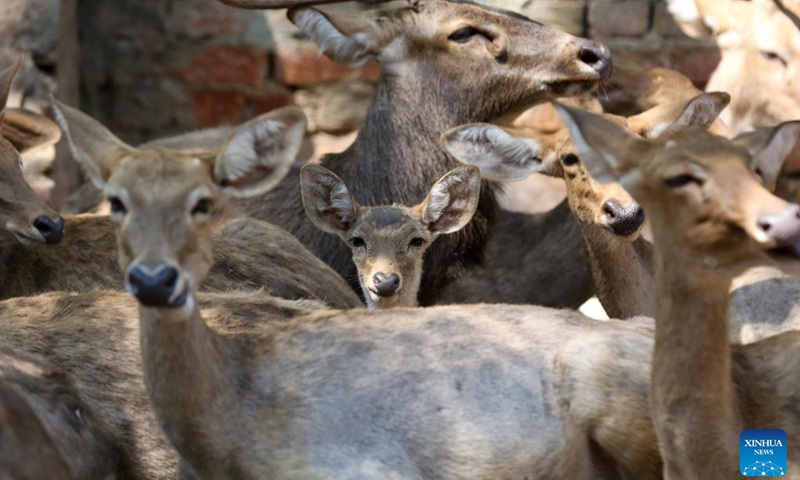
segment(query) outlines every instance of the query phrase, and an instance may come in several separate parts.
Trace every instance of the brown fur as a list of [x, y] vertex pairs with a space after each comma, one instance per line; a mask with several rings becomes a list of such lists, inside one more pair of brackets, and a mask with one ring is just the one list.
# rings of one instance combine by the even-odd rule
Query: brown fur
[[[322, 164], [342, 178], [355, 193], [358, 203], [368, 206], [397, 204], [410, 205], [424, 197], [428, 187], [457, 163], [444, 152], [437, 140], [443, 130], [468, 121], [487, 121], [511, 109], [523, 108], [542, 101], [552, 95], [574, 95], [594, 86], [601, 76], [578, 60], [578, 50], [591, 44], [519, 16], [468, 2], [424, 1], [416, 8], [405, 8], [385, 13], [379, 28], [367, 14], [324, 13], [331, 21], [351, 35], [357, 31], [373, 36], [376, 46], [372, 52], [382, 64], [383, 73], [365, 121], [354, 144], [343, 153], [324, 157]], [[297, 236], [308, 248], [355, 285], [355, 269], [348, 249], [332, 235], [322, 235], [304, 215], [299, 186], [299, 174], [292, 172], [278, 188], [263, 197], [239, 203], [247, 214], [272, 222]], [[456, 234], [440, 238], [427, 252], [419, 301], [425, 305], [433, 302], [442, 286], [458, 276], [464, 266], [479, 262], [496, 210], [494, 187], [486, 184], [481, 194], [481, 203], [472, 223]], [[447, 41], [449, 35], [465, 25], [478, 27], [495, 38], [491, 42], [479, 35], [463, 44]], [[465, 65], [481, 75], [463, 75]], [[302, 10], [292, 10], [290, 16], [294, 19]]]
[[451, 234], [463, 228], [471, 219], [478, 205], [481, 179], [479, 170], [471, 166], [460, 166], [447, 173], [433, 185], [429, 194], [422, 202], [414, 206], [394, 206], [362, 207], [353, 198], [344, 182], [330, 171], [318, 165], [308, 165], [301, 171], [301, 185], [304, 205], [309, 218], [323, 231], [338, 235], [351, 248], [363, 294], [369, 308], [416, 307], [423, 266], [423, 255], [432, 242], [441, 234]]
[[66, 463], [59, 453], [28, 402], [24, 397], [4, 381], [0, 380], [0, 480], [36, 480], [44, 478], [56, 480], [70, 480], [74, 478], [70, 473]]
[[[764, 356], [764, 351], [793, 348], [798, 339], [798, 332], [787, 332], [732, 351], [728, 337], [728, 293], [733, 276], [766, 259], [760, 248], [774, 244], [773, 229], [786, 228], [800, 235], [797, 208], [769, 194], [748, 167], [749, 153], [735, 144], [697, 129], [667, 141], [656, 142], [637, 139], [612, 123], [587, 112], [561, 107], [580, 154], [599, 169], [610, 169], [623, 178], [623, 184], [647, 210], [653, 229], [659, 302], [656, 317], [656, 329], [649, 401], [668, 479], [701, 478], [705, 479], [732, 478], [738, 475], [736, 443], [742, 428], [785, 428], [791, 443], [800, 433], [800, 417], [778, 406], [795, 395], [763, 397], [759, 384], [784, 383], [775, 376], [791, 375], [794, 366], [781, 357]], [[782, 220], [766, 231], [762, 227], [764, 217], [779, 214]], [[800, 457], [790, 452], [790, 478], [800, 478], [792, 469]]]

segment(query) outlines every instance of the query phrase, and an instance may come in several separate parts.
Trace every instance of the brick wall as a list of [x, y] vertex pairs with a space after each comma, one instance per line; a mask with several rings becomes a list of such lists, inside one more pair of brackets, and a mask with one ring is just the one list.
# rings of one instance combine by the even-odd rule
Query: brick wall
[[[132, 143], [160, 136], [220, 124], [241, 122], [257, 114], [291, 103], [300, 104], [310, 117], [312, 130], [339, 134], [353, 129], [361, 119], [380, 69], [374, 62], [359, 68], [346, 68], [318, 55], [315, 45], [299, 37], [283, 11], [266, 12], [237, 10], [211, 0], [80, 0], [83, 108]], [[598, 39], [610, 47], [618, 63], [646, 66], [665, 66], [678, 69], [703, 86], [718, 59], [715, 45], [699, 43], [684, 36], [673, 23], [662, 0], [509, 0], [491, 2], [496, 5], [512, 9], [569, 32]]]

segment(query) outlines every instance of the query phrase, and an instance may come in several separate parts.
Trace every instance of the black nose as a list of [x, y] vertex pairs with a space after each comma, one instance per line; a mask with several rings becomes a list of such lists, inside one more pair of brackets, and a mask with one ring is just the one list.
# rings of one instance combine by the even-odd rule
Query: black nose
[[758, 219], [758, 225], [767, 235], [770, 239], [780, 246], [788, 246], [800, 240], [800, 206], [791, 203], [788, 207], [778, 214], [764, 215]]
[[604, 203], [603, 210], [606, 215], [606, 225], [616, 234], [622, 236], [627, 236], [637, 232], [644, 222], [645, 218], [644, 212], [638, 203], [634, 201], [627, 207], [623, 207], [614, 199], [610, 199]]
[[402, 280], [398, 274], [394, 273], [388, 276], [381, 271], [373, 276], [373, 284], [375, 292], [382, 297], [389, 297], [395, 295], [398, 291]]
[[169, 298], [174, 294], [179, 276], [178, 269], [165, 263], [152, 268], [140, 264], [131, 268], [128, 275], [128, 284], [132, 294], [145, 306], [154, 307], [181, 307], [187, 296], [182, 295], [171, 303]]
[[63, 217], [57, 216], [55, 220], [53, 220], [46, 216], [42, 215], [34, 220], [33, 225], [43, 237], [47, 244], [56, 244], [63, 240], [65, 224]]
[[603, 79], [610, 77], [612, 70], [612, 58], [609, 49], [601, 44], [594, 42], [586, 42], [580, 49], [578, 53], [578, 60], [589, 66], [601, 75]]

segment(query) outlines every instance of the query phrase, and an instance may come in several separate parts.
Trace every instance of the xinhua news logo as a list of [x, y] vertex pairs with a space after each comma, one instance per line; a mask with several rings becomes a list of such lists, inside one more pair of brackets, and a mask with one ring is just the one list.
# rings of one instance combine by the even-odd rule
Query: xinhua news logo
[[784, 430], [776, 429], [752, 429], [743, 431], [740, 436], [740, 471], [743, 476], [753, 477], [785, 476], [787, 467], [787, 438]]

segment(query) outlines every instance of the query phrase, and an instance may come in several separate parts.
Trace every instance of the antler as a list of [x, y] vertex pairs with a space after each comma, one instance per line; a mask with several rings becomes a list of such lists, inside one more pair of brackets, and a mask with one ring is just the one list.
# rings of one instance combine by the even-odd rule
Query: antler
[[[223, 3], [232, 6], [245, 9], [275, 9], [336, 3], [342, 3], [349, 0], [218, 0]], [[361, 3], [366, 3], [370, 4], [385, 3], [391, 0], [355, 0]], [[409, 4], [415, 7], [421, 0], [408, 0]]]

